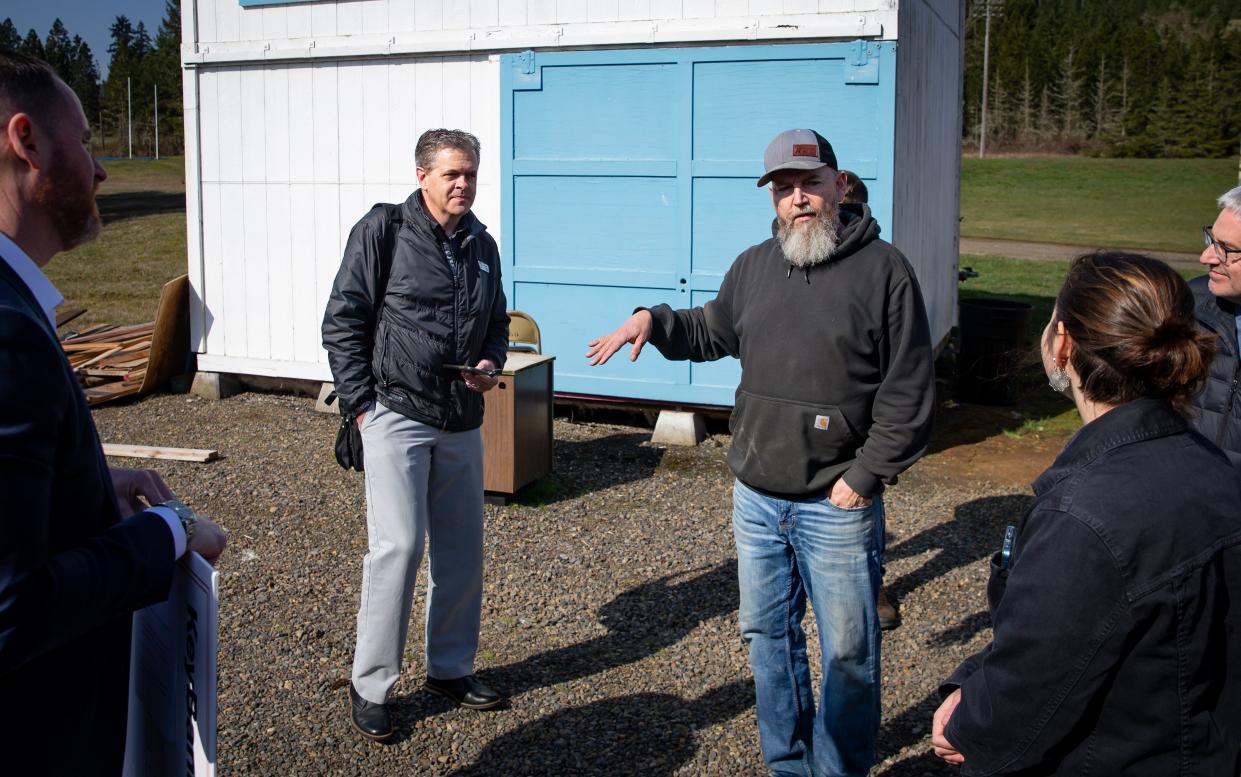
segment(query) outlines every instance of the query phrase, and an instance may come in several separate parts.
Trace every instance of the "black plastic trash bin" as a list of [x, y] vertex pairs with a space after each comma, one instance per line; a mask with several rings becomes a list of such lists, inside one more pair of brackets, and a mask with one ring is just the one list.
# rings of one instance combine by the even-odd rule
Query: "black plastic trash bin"
[[1031, 312], [1031, 305], [1011, 300], [971, 298], [958, 301], [960, 347], [957, 359], [957, 393], [961, 401], [985, 404], [1013, 404], [1015, 400], [1016, 378], [1026, 349], [1025, 338]]

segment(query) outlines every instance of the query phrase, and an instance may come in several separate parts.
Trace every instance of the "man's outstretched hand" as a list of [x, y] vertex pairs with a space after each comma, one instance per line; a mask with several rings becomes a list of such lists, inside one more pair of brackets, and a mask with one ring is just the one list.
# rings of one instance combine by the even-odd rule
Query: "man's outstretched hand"
[[632, 344], [629, 355], [630, 361], [636, 361], [643, 347], [650, 337], [653, 324], [653, 318], [648, 310], [640, 310], [631, 316], [616, 330], [609, 334], [595, 339], [589, 342], [586, 354], [591, 366], [597, 366], [605, 363], [626, 344]]

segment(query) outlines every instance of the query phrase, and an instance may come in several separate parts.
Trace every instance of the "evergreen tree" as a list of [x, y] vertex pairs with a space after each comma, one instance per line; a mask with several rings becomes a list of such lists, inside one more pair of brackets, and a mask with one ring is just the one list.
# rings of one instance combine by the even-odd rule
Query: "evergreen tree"
[[43, 44], [37, 33], [34, 29], [30, 29], [28, 32], [19, 49], [20, 53], [44, 59], [45, 55]]
[[66, 82], [75, 53], [68, 31], [60, 19], [56, 17], [47, 35], [44, 45], [44, 58]]
[[0, 24], [0, 51], [7, 52], [14, 52], [19, 51], [22, 44], [22, 40], [20, 34], [10, 18], [6, 17]]
[[180, 57], [181, 33], [181, 17], [180, 0], [166, 0], [164, 17], [156, 34], [153, 49], [144, 61], [149, 80], [158, 89], [159, 99], [160, 137], [161, 152], [178, 153], [183, 149], [184, 138], [183, 131], [182, 87]]
[[[108, 77], [102, 86], [101, 100], [105, 133], [117, 133], [121, 138], [124, 146], [130, 129], [128, 123], [131, 114], [129, 100], [130, 82], [137, 73], [137, 64], [133, 56], [134, 36], [135, 32], [132, 24], [125, 15], [119, 15], [109, 27], [110, 39], [108, 50], [111, 56]], [[135, 104], [132, 114], [137, 118], [141, 116]]]

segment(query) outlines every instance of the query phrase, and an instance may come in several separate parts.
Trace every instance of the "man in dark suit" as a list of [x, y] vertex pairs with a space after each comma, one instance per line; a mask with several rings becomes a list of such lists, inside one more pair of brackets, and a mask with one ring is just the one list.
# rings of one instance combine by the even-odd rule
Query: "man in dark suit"
[[94, 192], [107, 175], [89, 152], [90, 130], [77, 97], [44, 62], [15, 54], [0, 54], [0, 771], [9, 774], [72, 775], [120, 775], [124, 753], [132, 611], [167, 597], [175, 560], [188, 549], [214, 561], [226, 545], [223, 531], [179, 503], [154, 471], [109, 470], [90, 413], [56, 338], [53, 309], [63, 299], [40, 270], [54, 255], [95, 237], [101, 228]]

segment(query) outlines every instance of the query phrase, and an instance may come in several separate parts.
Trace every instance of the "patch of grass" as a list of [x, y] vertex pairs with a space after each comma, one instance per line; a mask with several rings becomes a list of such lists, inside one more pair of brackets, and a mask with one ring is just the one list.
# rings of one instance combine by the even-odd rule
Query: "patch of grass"
[[[965, 255], [960, 258], [960, 267], [972, 267], [980, 276], [964, 282], [959, 287], [960, 299], [1003, 299], [1024, 302], [1031, 305], [1031, 313], [1024, 339], [1025, 353], [1016, 381], [1016, 403], [1011, 418], [1019, 424], [999, 430], [1011, 436], [1073, 432], [1082, 425], [1074, 407], [1048, 387], [1038, 350], [1041, 336], [1053, 310], [1055, 298], [1067, 273], [1068, 263], [1014, 259], [992, 256]], [[1188, 280], [1201, 274], [1198, 270], [1180, 269], [1180, 274]]]
[[97, 323], [132, 324], [153, 320], [162, 284], [187, 271], [186, 230], [184, 207], [183, 159], [175, 158], [156, 160], [128, 160], [103, 163], [110, 175], [101, 187], [98, 197], [105, 221], [100, 238], [54, 258], [44, 271], [66, 298], [66, 307], [86, 307], [88, 312], [68, 325], [66, 329], [81, 329]]
[[160, 160], [142, 159], [100, 160], [108, 175], [108, 179], [101, 185], [100, 194], [105, 195], [117, 192], [126, 192], [147, 190], [156, 191], [185, 191], [185, 162], [183, 156], [161, 158]]
[[962, 159], [961, 201], [961, 235], [1093, 246], [1144, 248], [1173, 251], [1198, 252], [1201, 248], [1200, 227], [1213, 221], [1218, 213], [1215, 198], [1237, 183], [1237, 159], [1103, 159], [1080, 157], [1027, 157], [979, 159], [966, 157]]

